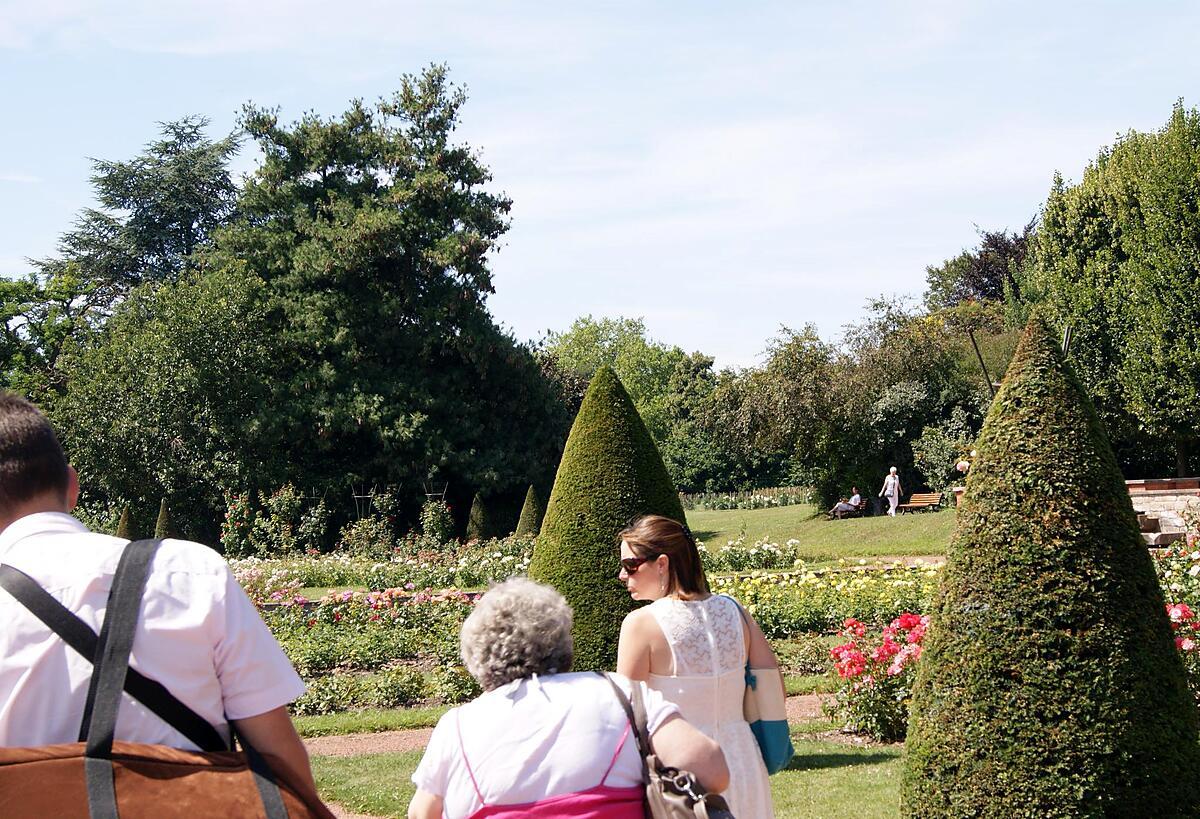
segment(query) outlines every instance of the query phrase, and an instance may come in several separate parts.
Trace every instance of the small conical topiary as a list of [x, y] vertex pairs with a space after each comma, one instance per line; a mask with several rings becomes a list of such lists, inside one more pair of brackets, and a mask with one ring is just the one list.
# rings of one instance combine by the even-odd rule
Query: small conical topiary
[[574, 610], [575, 670], [613, 669], [615, 663], [617, 640], [622, 619], [634, 603], [618, 578], [619, 560], [618, 532], [637, 514], [658, 514], [686, 522], [679, 497], [655, 445], [627, 393], [611, 368], [602, 367], [594, 374], [568, 438], [529, 569], [530, 577], [559, 589]]
[[1164, 609], [1164, 600], [1125, 485], [1097, 415], [1043, 319], [1035, 316], [1026, 330], [980, 434], [913, 688], [901, 808], [905, 817], [1016, 817], [1200, 816], [1200, 747], [1197, 743], [1197, 713]]
[[494, 532], [490, 513], [481, 493], [477, 493], [474, 498], [469, 513], [466, 531], [466, 541], [482, 540], [492, 536]]
[[125, 506], [120, 516], [115, 533], [116, 537], [128, 540], [133, 540], [129, 509]]
[[154, 538], [161, 539], [173, 537], [174, 533], [171, 522], [167, 503], [165, 497], [160, 500], [160, 510], [156, 521]]
[[534, 486], [530, 485], [527, 492], [514, 535], [524, 537], [536, 537], [539, 532], [544, 512], [544, 507]]

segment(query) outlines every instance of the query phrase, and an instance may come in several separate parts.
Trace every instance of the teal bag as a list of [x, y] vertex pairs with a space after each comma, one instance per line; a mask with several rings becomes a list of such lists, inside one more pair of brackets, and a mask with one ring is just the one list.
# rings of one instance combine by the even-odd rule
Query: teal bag
[[795, 754], [789, 731], [782, 680], [779, 669], [752, 669], [747, 661], [745, 672], [746, 688], [743, 704], [744, 715], [756, 740], [768, 774], [772, 775], [785, 768]]
[[[751, 668], [748, 656], [744, 672], [746, 687], [743, 702], [743, 714], [756, 740], [768, 774], [772, 775], [780, 771], [790, 762], [795, 752], [791, 741], [786, 712], [785, 691], [779, 668]], [[730, 597], [738, 608], [749, 632], [748, 615], [738, 602]]]

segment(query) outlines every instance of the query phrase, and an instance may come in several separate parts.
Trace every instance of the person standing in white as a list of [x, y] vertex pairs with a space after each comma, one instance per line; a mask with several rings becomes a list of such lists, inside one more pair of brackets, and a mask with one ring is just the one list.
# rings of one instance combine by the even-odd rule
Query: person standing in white
[[634, 599], [653, 602], [628, 614], [621, 627], [618, 649], [617, 672], [633, 680], [645, 680], [648, 686], [679, 707], [681, 716], [722, 747], [729, 769], [729, 785], [723, 794], [733, 815], [741, 819], [771, 819], [774, 815], [768, 774], [757, 743], [743, 713], [746, 657], [754, 668], [778, 668], [777, 659], [754, 619], [743, 620], [738, 604], [730, 598], [710, 593], [693, 537], [679, 522], [662, 516], [647, 515], [637, 519], [621, 533], [620, 577]]
[[897, 473], [897, 468], [893, 465], [884, 480], [879, 496], [886, 497], [889, 503], [889, 509], [887, 514], [894, 517], [902, 494], [902, 488]]
[[[199, 543], [170, 539], [164, 541], [152, 561], [129, 665], [159, 683], [206, 720], [228, 741], [231, 725], [267, 759], [273, 769], [297, 789], [316, 794], [307, 753], [290, 720], [286, 706], [304, 692], [305, 687], [219, 554]], [[91, 532], [71, 515], [80, 487], [48, 422], [33, 404], [14, 394], [0, 391], [0, 562], [19, 569], [99, 633], [113, 576], [127, 540]], [[23, 747], [76, 742], [93, 666], [6, 592], [0, 593], [0, 747]], [[186, 750], [199, 750], [190, 740], [124, 693], [115, 732], [116, 740], [165, 745]]]

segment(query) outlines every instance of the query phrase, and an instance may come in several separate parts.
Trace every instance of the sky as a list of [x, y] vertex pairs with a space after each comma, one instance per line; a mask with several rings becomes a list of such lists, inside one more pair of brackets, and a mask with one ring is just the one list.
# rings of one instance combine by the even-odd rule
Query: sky
[[[92, 205], [91, 159], [129, 160], [157, 135], [157, 124], [197, 113], [209, 117], [214, 138], [234, 130], [243, 103], [277, 107], [284, 122], [309, 111], [336, 117], [354, 97], [373, 101], [398, 89], [400, 76], [440, 62], [469, 94], [458, 133], [493, 171], [492, 188], [513, 198], [511, 226], [492, 262], [496, 292], [488, 301], [494, 317], [522, 341], [565, 329], [580, 315], [642, 317], [652, 339], [715, 356], [718, 366], [754, 366], [780, 328], [814, 324], [831, 341], [879, 295], [922, 295], [926, 268], [977, 244], [977, 228], [1018, 230], [1038, 213], [1056, 171], [1076, 181], [1101, 148], [1129, 130], [1159, 129], [1177, 100], [1200, 105], [1200, 4], [1188, 2], [971, 2], [967, 0], [597, 3], [220, 0], [37, 0], [0, 1], [0, 274], [27, 273], [29, 258], [47, 257], [81, 208]], [[238, 175], [254, 169], [248, 149], [234, 161]]]

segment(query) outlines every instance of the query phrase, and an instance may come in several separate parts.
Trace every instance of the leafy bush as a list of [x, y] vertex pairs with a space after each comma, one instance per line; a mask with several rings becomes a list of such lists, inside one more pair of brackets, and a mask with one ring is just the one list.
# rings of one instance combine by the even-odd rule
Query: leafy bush
[[1200, 618], [1187, 603], [1169, 603], [1166, 608], [1167, 614], [1174, 632], [1176, 647], [1180, 651], [1187, 675], [1189, 687], [1196, 702], [1200, 705]]
[[795, 548], [801, 544], [793, 538], [781, 547], [764, 538], [747, 547], [743, 535], [718, 549], [712, 549], [707, 543], [697, 542], [706, 572], [740, 572], [765, 569], [792, 568], [796, 563]]
[[851, 617], [844, 622], [841, 634], [848, 641], [830, 650], [830, 655], [836, 662], [836, 672], [844, 683], [827, 709], [830, 714], [844, 720], [848, 729], [882, 741], [896, 741], [904, 738], [909, 716], [909, 702], [914, 674], [914, 666], [921, 654], [922, 642], [929, 619], [906, 611], [884, 628], [878, 638], [869, 634], [866, 625]]
[[421, 532], [424, 537], [438, 543], [446, 543], [454, 540], [454, 523], [450, 508], [441, 498], [429, 498], [423, 504], [419, 519]]
[[433, 694], [447, 704], [455, 704], [470, 701], [481, 694], [482, 690], [477, 682], [460, 663], [448, 662], [439, 667], [434, 673]]
[[309, 690], [291, 705], [292, 712], [299, 715], [311, 715], [331, 713], [361, 708], [391, 708], [411, 705], [424, 697], [425, 685], [422, 675], [414, 669], [400, 667], [388, 669], [372, 674], [337, 673], [305, 680]]
[[558, 588], [574, 611], [575, 668], [579, 670], [611, 669], [615, 664], [616, 645], [622, 619], [634, 604], [617, 575], [619, 552], [616, 534], [634, 515], [656, 513], [686, 522], [679, 498], [656, 447], [629, 396], [610, 367], [602, 366], [595, 372], [568, 438], [530, 567], [530, 577]]
[[393, 530], [388, 521], [382, 516], [372, 514], [355, 521], [351, 521], [344, 526], [339, 534], [338, 547], [349, 554], [374, 560], [388, 560], [393, 556], [396, 546]]
[[226, 511], [221, 530], [221, 542], [223, 553], [230, 558], [243, 558], [254, 554], [251, 538], [255, 516], [250, 496], [230, 493], [225, 496]]
[[1200, 762], [1196, 712], [1150, 558], [1139, 533], [1130, 498], [1098, 417], [1073, 372], [1063, 362], [1056, 337], [1037, 317], [1026, 330], [981, 431], [958, 515], [914, 688], [902, 796], [904, 815], [925, 817], [992, 816], [1193, 816], [1200, 813], [1200, 783], [1193, 774]]
[[87, 499], [80, 501], [71, 513], [91, 531], [105, 533], [116, 533], [121, 518], [124, 511], [120, 505], [112, 501]]

